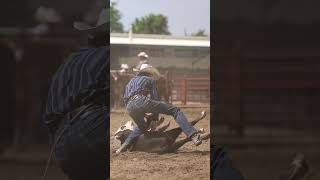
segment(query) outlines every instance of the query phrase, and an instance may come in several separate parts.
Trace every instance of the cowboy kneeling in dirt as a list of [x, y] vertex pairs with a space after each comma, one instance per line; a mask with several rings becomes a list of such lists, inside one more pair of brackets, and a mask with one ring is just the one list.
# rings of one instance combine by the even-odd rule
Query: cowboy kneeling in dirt
[[[138, 126], [129, 136], [126, 140], [116, 152], [117, 155], [127, 150], [136, 138], [140, 136], [143, 133], [148, 133], [148, 126], [144, 119], [145, 113], [153, 113], [158, 120], [158, 114], [160, 113], [173, 116], [175, 120], [181, 128], [184, 133], [190, 138], [194, 145], [199, 146], [202, 142], [202, 137], [204, 137], [208, 134], [200, 134], [188, 121], [184, 114], [180, 110], [180, 109], [164, 102], [159, 101], [155, 80], [159, 78], [160, 74], [155, 68], [148, 64], [142, 64], [140, 68], [139, 73], [127, 84], [124, 95], [124, 101], [126, 105], [126, 108], [130, 116]], [[147, 96], [150, 95], [150, 97]]]

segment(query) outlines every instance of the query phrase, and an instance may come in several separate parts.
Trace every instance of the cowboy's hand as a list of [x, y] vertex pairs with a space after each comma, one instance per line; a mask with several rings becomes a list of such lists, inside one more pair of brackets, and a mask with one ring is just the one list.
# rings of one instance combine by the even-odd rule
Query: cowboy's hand
[[159, 119], [159, 114], [158, 113], [154, 113], [153, 115], [152, 113], [152, 118], [150, 118], [154, 121], [158, 121]]

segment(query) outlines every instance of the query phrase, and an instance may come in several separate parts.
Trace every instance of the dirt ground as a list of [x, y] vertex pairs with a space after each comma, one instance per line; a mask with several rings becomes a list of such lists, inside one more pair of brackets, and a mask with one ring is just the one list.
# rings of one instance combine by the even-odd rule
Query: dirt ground
[[[120, 123], [124, 118], [124, 123], [131, 119], [127, 113], [119, 112], [112, 112], [110, 118], [110, 160], [110, 172], [111, 180], [131, 180], [136, 179], [143, 180], [147, 180], [151, 179], [155, 180], [159, 179], [174, 180], [182, 179], [187, 180], [189, 179], [206, 180], [210, 179], [210, 144], [209, 140], [204, 142], [200, 146], [196, 147], [191, 143], [187, 143], [179, 149], [177, 153], [173, 153], [161, 155], [152, 153], [136, 152], [127, 152], [117, 156], [114, 155], [113, 151], [117, 149], [120, 144], [112, 136], [115, 131], [120, 127]], [[192, 109], [181, 109], [189, 119], [189, 121], [199, 116], [203, 109], [198, 108]], [[210, 117], [209, 110], [207, 109], [207, 117], [194, 126], [198, 129], [203, 127], [208, 133], [210, 130]], [[170, 129], [178, 126], [177, 125], [172, 117], [168, 116], [164, 116], [166, 121], [171, 121]], [[183, 133], [179, 138], [186, 137]]]
[[[20, 162], [0, 162], [0, 179], [3, 180], [41, 180], [42, 176], [43, 168], [44, 170], [45, 163], [32, 163], [28, 162], [24, 163]], [[46, 180], [69, 180], [58, 167], [54, 166], [51, 166], [49, 170], [47, 175]]]
[[[236, 168], [240, 170], [246, 180], [279, 180], [278, 177], [289, 168], [289, 164], [296, 153], [304, 153], [310, 166], [310, 172], [304, 180], [320, 180], [320, 139], [319, 141], [320, 133], [304, 132], [298, 132], [294, 134], [283, 130], [272, 131], [272, 133], [261, 133], [265, 131], [271, 131], [268, 129], [260, 129], [250, 133], [243, 139], [227, 135], [216, 127], [213, 129], [215, 136], [215, 140], [219, 146], [224, 144], [227, 154], [229, 154]], [[210, 172], [209, 167], [209, 142], [205, 142], [198, 147], [194, 147], [191, 143], [186, 144], [175, 154], [168, 154], [162, 155], [138, 152], [127, 152], [119, 156], [115, 156], [111, 152], [110, 157], [111, 180], [115, 180], [140, 179], [145, 180], [150, 179], [154, 180], [161, 179], [171, 180], [178, 179], [201, 179], [209, 179]], [[28, 180], [41, 179], [41, 175], [47, 159], [48, 153], [48, 149], [35, 146], [26, 152], [22, 155], [11, 160], [0, 159], [0, 180]], [[122, 119], [129, 120], [128, 114], [123, 118], [123, 112], [113, 112], [111, 115], [111, 135], [119, 126]], [[48, 180], [67, 180], [59, 168], [53, 162], [48, 174]], [[183, 108], [190, 120], [198, 116], [202, 109], [197, 108], [193, 110]], [[209, 129], [209, 123], [210, 113], [206, 118], [199, 122], [195, 127]], [[111, 151], [116, 149], [120, 145], [110, 135], [110, 143]], [[172, 118], [166, 116], [166, 120], [171, 120], [171, 128], [177, 126]], [[268, 143], [278, 142], [267, 147], [262, 145], [264, 141]], [[242, 143], [246, 146], [241, 145]]]

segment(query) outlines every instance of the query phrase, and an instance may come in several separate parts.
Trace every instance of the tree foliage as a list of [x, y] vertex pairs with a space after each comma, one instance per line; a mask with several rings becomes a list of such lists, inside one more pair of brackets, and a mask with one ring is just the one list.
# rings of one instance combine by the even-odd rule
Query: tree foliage
[[120, 21], [121, 17], [121, 13], [120, 12], [116, 7], [116, 3], [114, 2], [112, 2], [110, 6], [110, 32], [117, 32], [121, 33], [125, 30], [123, 30], [123, 25]]
[[191, 36], [207, 36], [205, 33], [205, 29], [200, 29], [195, 33], [191, 34]]
[[142, 34], [158, 34], [169, 35], [170, 33], [168, 29], [168, 20], [166, 16], [160, 14], [156, 15], [154, 14], [150, 14], [140, 18], [136, 18], [133, 24], [132, 25], [132, 29], [133, 33]]

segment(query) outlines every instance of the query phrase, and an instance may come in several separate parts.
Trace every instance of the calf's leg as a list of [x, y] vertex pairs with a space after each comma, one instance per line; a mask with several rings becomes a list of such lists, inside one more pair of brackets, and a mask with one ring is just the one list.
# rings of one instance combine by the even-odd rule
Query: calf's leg
[[[190, 138], [186, 138], [175, 142], [168, 148], [168, 152], [174, 152], [186, 143], [192, 140], [188, 139]], [[202, 137], [202, 140], [206, 140], [210, 138], [210, 134], [206, 134], [206, 135]]]
[[[174, 140], [181, 134], [182, 130], [180, 127], [179, 128], [175, 128], [165, 132], [168, 137], [169, 137], [173, 140]], [[206, 112], [204, 111], [202, 111], [201, 114], [202, 115], [189, 123], [193, 126], [201, 120], [206, 116]]]

